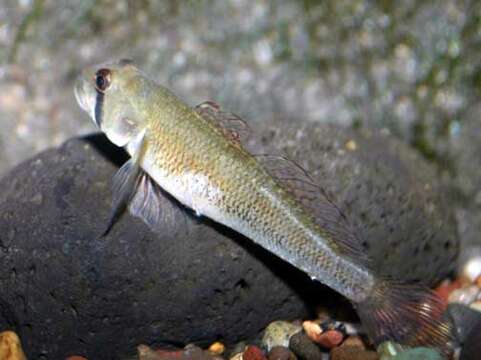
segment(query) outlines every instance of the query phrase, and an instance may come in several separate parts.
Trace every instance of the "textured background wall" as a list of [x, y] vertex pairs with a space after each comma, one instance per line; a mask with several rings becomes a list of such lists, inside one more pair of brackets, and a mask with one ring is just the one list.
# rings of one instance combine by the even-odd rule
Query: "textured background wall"
[[435, 0], [427, 1], [288, 1], [252, 1], [238, 0], [216, 1], [130, 1], [0, 0], [0, 174], [40, 150], [60, 143], [69, 137], [91, 131], [93, 127], [79, 111], [72, 94], [72, 84], [78, 71], [88, 64], [122, 56], [133, 58], [145, 71], [193, 104], [211, 98], [253, 122], [277, 118], [340, 123], [346, 126], [381, 127], [408, 143], [437, 166], [441, 176], [454, 181], [454, 200], [460, 205], [461, 232], [470, 241], [478, 241], [481, 225], [481, 151], [480, 146], [481, 120], [478, 102], [481, 89], [481, 59], [478, 54], [481, 37], [481, 5], [476, 1]]

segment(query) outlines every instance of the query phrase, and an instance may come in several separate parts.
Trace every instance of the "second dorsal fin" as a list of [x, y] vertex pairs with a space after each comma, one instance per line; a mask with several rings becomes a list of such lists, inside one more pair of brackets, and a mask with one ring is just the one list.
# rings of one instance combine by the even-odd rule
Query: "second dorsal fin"
[[199, 104], [194, 108], [196, 112], [209, 121], [221, 131], [227, 139], [239, 145], [244, 144], [250, 133], [249, 127], [245, 121], [237, 115], [233, 113], [224, 111], [221, 109], [219, 105], [211, 101], [206, 101]]
[[364, 264], [368, 263], [367, 255], [355, 233], [347, 217], [336, 204], [332, 201], [327, 193], [321, 186], [317, 185], [306, 170], [293, 161], [282, 155], [256, 155], [257, 158], [271, 176], [278, 180], [280, 184], [294, 197], [313, 218], [317, 225], [333, 239], [342, 253]]

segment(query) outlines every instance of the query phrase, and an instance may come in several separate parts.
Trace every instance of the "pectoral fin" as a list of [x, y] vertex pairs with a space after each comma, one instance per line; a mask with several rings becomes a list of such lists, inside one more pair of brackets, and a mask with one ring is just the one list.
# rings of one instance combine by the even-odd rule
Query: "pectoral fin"
[[107, 235], [113, 226], [125, 209], [137, 190], [143, 172], [140, 166], [140, 161], [143, 154], [144, 146], [144, 141], [145, 131], [141, 131], [128, 146], [131, 151], [132, 155], [131, 159], [122, 166], [114, 176], [113, 181], [112, 194], [113, 192], [112, 208], [108, 223], [106, 230], [102, 233], [102, 237]]
[[142, 171], [138, 163], [132, 158], [123, 165], [114, 176], [112, 191], [113, 193], [112, 208], [107, 227], [101, 236], [106, 236], [110, 231], [115, 223], [126, 208], [136, 191], [139, 180], [142, 174]]
[[143, 171], [139, 178], [134, 196], [130, 202], [129, 207], [131, 214], [140, 218], [152, 229], [156, 227], [155, 226], [161, 219], [161, 205], [162, 197], [161, 190], [157, 184]]
[[128, 208], [131, 214], [142, 219], [151, 229], [155, 229], [157, 224], [162, 220], [161, 205], [162, 201], [165, 200], [160, 187], [141, 169], [140, 164], [144, 149], [144, 133], [140, 133], [133, 142], [128, 145], [133, 157], [121, 167], [115, 175], [113, 179], [113, 197], [112, 208], [107, 228], [101, 236], [107, 235], [124, 211]]

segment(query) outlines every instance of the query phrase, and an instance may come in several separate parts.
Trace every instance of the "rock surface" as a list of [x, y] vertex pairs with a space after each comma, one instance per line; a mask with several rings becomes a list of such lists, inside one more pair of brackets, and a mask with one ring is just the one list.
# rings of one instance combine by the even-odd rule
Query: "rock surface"
[[0, 280], [2, 291], [0, 295], [0, 328], [13, 327], [25, 341], [25, 348], [32, 358], [59, 359], [69, 353], [78, 353], [94, 359], [116, 358], [133, 350], [138, 343], [188, 342], [210, 342], [221, 337], [228, 343], [251, 337], [274, 319], [306, 316], [308, 307], [303, 300], [314, 299], [314, 294], [322, 293], [322, 286], [313, 283], [303, 274], [225, 229], [197, 218], [166, 200], [163, 210], [166, 214], [163, 234], [154, 235], [139, 219], [124, 215], [106, 238], [99, 238], [109, 213], [111, 178], [116, 168], [94, 146], [100, 146], [108, 155], [115, 151], [104, 137], [92, 137], [88, 141], [73, 139], [58, 149], [46, 151], [12, 171], [1, 183], [5, 190], [0, 196]]
[[[126, 159], [100, 135], [85, 139], [73, 139], [57, 149], [49, 150], [20, 165], [0, 181], [0, 314], [0, 328], [13, 328], [24, 340], [24, 347], [30, 358], [57, 359], [76, 352], [90, 358], [117, 358], [130, 352], [140, 343], [159, 345], [176, 342], [209, 343], [221, 337], [227, 344], [252, 337], [272, 320], [304, 317], [315, 303], [333, 301], [333, 293], [319, 284], [311, 282], [305, 275], [234, 233], [205, 219], [199, 219], [167, 198], [164, 203], [165, 223], [160, 226], [165, 230], [154, 235], [140, 220], [124, 215], [106, 238], [98, 238], [104, 229], [110, 208], [110, 182], [116, 167]], [[409, 278], [432, 279], [446, 274], [457, 251], [453, 225], [445, 218], [449, 211], [437, 197], [438, 189], [431, 169], [403, 146], [377, 135], [356, 135], [355, 145], [345, 146], [354, 135], [331, 127], [307, 125], [299, 130], [285, 124], [261, 129], [262, 148], [275, 141], [307, 168], [340, 200], [340, 205], [353, 219], [379, 269]]]
[[292, 336], [289, 343], [289, 348], [300, 358], [306, 360], [316, 360], [322, 358], [322, 353], [320, 347], [313, 343], [309, 338], [303, 331]]
[[475, 360], [479, 358], [481, 351], [481, 320], [471, 331], [467, 337], [462, 349], [460, 356], [460, 360]]

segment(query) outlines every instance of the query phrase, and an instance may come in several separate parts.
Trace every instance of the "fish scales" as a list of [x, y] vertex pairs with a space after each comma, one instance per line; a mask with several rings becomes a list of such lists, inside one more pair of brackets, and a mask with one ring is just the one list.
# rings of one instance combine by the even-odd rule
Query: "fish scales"
[[[132, 158], [119, 170], [114, 180], [114, 204], [108, 231], [122, 208], [129, 202], [129, 210], [152, 227], [160, 218], [158, 185], [200, 215], [206, 216], [240, 233], [343, 295], [352, 301], [371, 339], [377, 344], [388, 339], [411, 345], [432, 345], [448, 353], [452, 328], [440, 318], [444, 305], [435, 294], [422, 287], [384, 279], [369, 268], [357, 246], [350, 243], [356, 238], [349, 232], [331, 230], [316, 221], [310, 208], [297, 198], [287, 184], [274, 176], [265, 165], [241, 146], [236, 133], [211, 119], [221, 113], [212, 103], [193, 109], [168, 90], [152, 81], [129, 61], [121, 60], [86, 70], [76, 85], [75, 94], [80, 105], [113, 143], [126, 148]], [[337, 207], [329, 207], [327, 213], [336, 213]]]
[[[192, 208], [198, 213], [209, 217], [232, 228], [303, 270], [313, 277], [332, 287], [352, 300], [359, 301], [368, 294], [373, 282], [372, 275], [360, 266], [338, 254], [334, 240], [328, 238], [315, 222], [281, 185], [266, 172], [255, 158], [240, 147], [226, 141], [225, 137], [191, 108], [169, 93], [169, 101], [154, 100], [148, 117], [155, 120], [149, 122], [146, 138], [146, 153], [142, 167], [158, 184], [186, 205]], [[197, 191], [195, 176], [204, 189], [217, 189], [210, 192], [218, 195], [209, 197], [206, 191]]]

